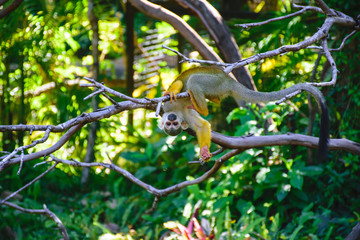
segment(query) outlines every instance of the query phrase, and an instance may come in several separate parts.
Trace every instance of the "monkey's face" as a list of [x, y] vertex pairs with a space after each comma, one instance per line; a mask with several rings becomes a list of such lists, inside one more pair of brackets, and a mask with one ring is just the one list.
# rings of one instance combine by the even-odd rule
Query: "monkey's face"
[[164, 132], [171, 136], [175, 136], [181, 133], [183, 129], [185, 129], [187, 128], [187, 124], [186, 123], [183, 119], [181, 115], [171, 112], [164, 114], [161, 121], [159, 125], [159, 128], [164, 130]]

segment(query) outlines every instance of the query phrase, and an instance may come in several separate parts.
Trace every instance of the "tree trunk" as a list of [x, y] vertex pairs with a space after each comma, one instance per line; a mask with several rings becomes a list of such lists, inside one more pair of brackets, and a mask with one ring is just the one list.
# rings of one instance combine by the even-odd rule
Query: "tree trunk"
[[[92, 71], [93, 77], [97, 82], [99, 79], [99, 53], [98, 44], [99, 40], [98, 23], [98, 19], [95, 14], [94, 9], [94, 4], [93, 0], [88, 0], [88, 15], [89, 21], [91, 25], [92, 31], [92, 54], [93, 60]], [[84, 162], [94, 162], [94, 149], [96, 137], [97, 127], [98, 123], [95, 121], [90, 124], [90, 126], [86, 154]], [[81, 183], [84, 184], [88, 182], [89, 174], [89, 168], [84, 167], [82, 172]], [[92, 105], [93, 111], [97, 111], [98, 107], [97, 97], [95, 95], [92, 99]]]
[[[134, 61], [134, 15], [135, 15], [133, 6], [128, 2], [126, 2], [126, 11], [125, 13], [126, 29], [126, 76], [127, 90], [127, 94], [128, 96], [132, 96], [134, 89], [134, 69], [133, 67]], [[132, 136], [133, 130], [133, 111], [129, 110], [128, 113], [128, 134]]]

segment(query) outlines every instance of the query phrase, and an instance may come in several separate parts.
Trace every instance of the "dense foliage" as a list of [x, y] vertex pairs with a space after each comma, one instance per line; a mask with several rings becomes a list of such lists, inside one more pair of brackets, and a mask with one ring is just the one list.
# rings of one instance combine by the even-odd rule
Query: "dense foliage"
[[[187, 225], [195, 209], [200, 210], [196, 220], [202, 223], [205, 233], [213, 232], [217, 239], [286, 239], [343, 239], [360, 219], [359, 156], [340, 151], [331, 151], [326, 162], [317, 162], [316, 151], [309, 151], [304, 147], [282, 146], [248, 150], [227, 162], [212, 179], [160, 199], [156, 210], [150, 213], [154, 198], [151, 194], [114, 172], [99, 167], [91, 169], [89, 184], [81, 185], [81, 169], [65, 165], [61, 165], [11, 200], [25, 208], [40, 209], [44, 203], [63, 221], [71, 239], [143, 239], [155, 239], [169, 231], [165, 226], [178, 226]], [[0, 95], [0, 124], [58, 124], [91, 110], [91, 101], [82, 101], [91, 90], [67, 83], [77, 75], [87, 75], [91, 62], [91, 30], [87, 17], [87, 1], [26, 1], [8, 17], [0, 20]], [[138, 178], [158, 188], [164, 188], [201, 175], [212, 166], [212, 162], [206, 165], [188, 164], [189, 160], [195, 159], [199, 150], [193, 137], [184, 132], [176, 138], [166, 136], [157, 129], [157, 121], [151, 112], [140, 109], [134, 112], [134, 127], [127, 124], [127, 112], [99, 121], [95, 150], [96, 161], [107, 161], [107, 153], [117, 165], [130, 171]], [[292, 104], [277, 105], [270, 103], [261, 108], [255, 104], [240, 108], [229, 98], [219, 106], [212, 104], [209, 118], [216, 131], [232, 136], [273, 134], [291, 132], [306, 134], [309, 124], [307, 95], [303, 94], [292, 99]], [[333, 54], [340, 71], [336, 87], [323, 89], [330, 111], [332, 137], [360, 142], [360, 104], [359, 61], [356, 53], [360, 52], [360, 34], [350, 38], [342, 51]], [[231, 28], [244, 57], [300, 41], [316, 31], [323, 17], [319, 14], [307, 14], [246, 31]], [[287, 87], [295, 83], [309, 81], [318, 54], [311, 50], [303, 50], [247, 66], [260, 91], [272, 91]], [[99, 0], [96, 9], [99, 18], [101, 61], [101, 81], [109, 82], [117, 78], [125, 78], [115, 72], [115, 60], [124, 57], [124, 5]], [[57, 239], [61, 237], [56, 224], [45, 216], [29, 215], [1, 205], [0, 218], [0, 239], [7, 239], [15, 233], [17, 239]], [[13, 166], [0, 173], [0, 191], [3, 197], [18, 189], [43, 172], [49, 166], [43, 165], [33, 168], [35, 162], [25, 163], [19, 176], [17, 166]], [[142, 41], [148, 29], [157, 29], [160, 37], [171, 37], [169, 45], [176, 46], [178, 42], [177, 36], [168, 34], [175, 32], [167, 23], [153, 21], [138, 13], [135, 19], [135, 33], [138, 44]], [[84, 128], [54, 155], [61, 158], [82, 160], [86, 153], [88, 129]], [[42, 133], [1, 132], [0, 150], [9, 152], [17, 147], [42, 137]], [[355, 1], [327, 1], [330, 7], [341, 10], [354, 17], [358, 14]], [[169, 66], [162, 68], [153, 81], [165, 86], [177, 75], [177, 70]], [[336, 48], [350, 30], [338, 28], [328, 38]], [[324, 57], [320, 61], [316, 79], [330, 79]], [[47, 142], [29, 150], [33, 152], [54, 144], [62, 135], [53, 133]], [[199, 20], [193, 17], [184, 16], [191, 26], [200, 26]], [[151, 91], [149, 97], [160, 96], [161, 90], [159, 86]], [[51, 89], [37, 93], [42, 85], [55, 83]], [[230, 19], [228, 25], [254, 20]], [[112, 103], [103, 97], [99, 103], [102, 108]], [[319, 120], [315, 120], [313, 133], [317, 135]], [[280, 6], [275, 15], [283, 15], [285, 10]], [[185, 43], [185, 52], [193, 52], [192, 48]], [[138, 70], [143, 67], [140, 60], [135, 65]], [[206, 42], [212, 42], [205, 33]], [[126, 92], [121, 85], [117, 90]], [[184, 63], [183, 68], [191, 67]], [[272, 118], [270, 126], [267, 121]]]

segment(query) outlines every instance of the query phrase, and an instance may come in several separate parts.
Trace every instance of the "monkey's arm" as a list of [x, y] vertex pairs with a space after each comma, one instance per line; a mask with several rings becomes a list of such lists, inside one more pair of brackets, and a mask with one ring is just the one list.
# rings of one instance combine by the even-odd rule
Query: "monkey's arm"
[[197, 138], [200, 149], [200, 157], [205, 161], [207, 161], [211, 158], [211, 154], [209, 150], [210, 149], [211, 135], [211, 127], [210, 123], [201, 117], [196, 113], [196, 115], [193, 115], [191, 121], [190, 126], [196, 133]]
[[180, 80], [175, 80], [169, 87], [167, 91], [162, 95], [166, 96], [164, 95], [170, 95], [170, 101], [176, 101], [176, 94], [180, 93], [180, 92], [182, 89], [184, 85], [184, 83]]

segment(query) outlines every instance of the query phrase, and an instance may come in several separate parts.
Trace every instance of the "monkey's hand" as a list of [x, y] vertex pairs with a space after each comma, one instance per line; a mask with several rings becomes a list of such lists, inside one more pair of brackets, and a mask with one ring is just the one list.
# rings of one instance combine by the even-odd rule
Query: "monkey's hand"
[[176, 101], [176, 95], [177, 93], [169, 91], [165, 91], [167, 92], [164, 92], [163, 96], [169, 95], [170, 97], [170, 102]]
[[212, 156], [207, 146], [205, 146], [201, 148], [200, 151], [200, 157], [201, 157], [203, 161], [207, 162], [211, 157]]
[[180, 93], [180, 92], [183, 87], [183, 82], [179, 80], [177, 80], [171, 84], [167, 91], [163, 94], [164, 96], [169, 95], [170, 97], [170, 102], [175, 101], [176, 101], [176, 94]]

